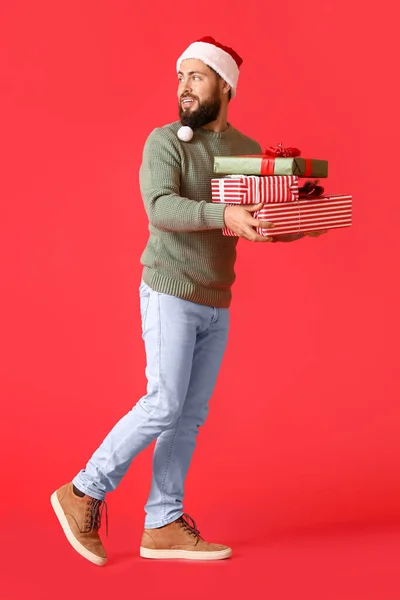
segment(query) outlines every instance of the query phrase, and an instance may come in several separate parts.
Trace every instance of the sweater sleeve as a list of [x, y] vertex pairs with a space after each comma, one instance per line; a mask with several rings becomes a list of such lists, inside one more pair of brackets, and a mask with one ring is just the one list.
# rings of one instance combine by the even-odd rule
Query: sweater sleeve
[[155, 129], [148, 138], [144, 147], [142, 164], [140, 170], [140, 188], [145, 208], [150, 224], [162, 231], [180, 231], [184, 232], [214, 229], [222, 229], [224, 225], [224, 213], [226, 205], [213, 204], [205, 201], [196, 201], [180, 196], [180, 177], [181, 173], [179, 152], [168, 137], [160, 134], [160, 129]]

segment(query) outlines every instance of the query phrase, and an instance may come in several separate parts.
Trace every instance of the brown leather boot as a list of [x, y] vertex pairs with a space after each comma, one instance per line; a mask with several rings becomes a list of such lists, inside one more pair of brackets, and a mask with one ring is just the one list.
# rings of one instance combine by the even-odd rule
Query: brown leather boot
[[169, 559], [173, 558], [201, 560], [218, 560], [228, 558], [232, 555], [232, 550], [227, 546], [205, 542], [202, 538], [193, 519], [188, 515], [184, 514], [174, 522], [165, 526], [154, 529], [145, 529], [142, 538], [140, 550], [140, 556], [152, 559]]
[[[51, 499], [52, 506], [68, 540], [75, 550], [85, 558], [95, 564], [101, 566], [105, 565], [107, 561], [107, 556], [104, 548], [101, 542], [98, 531], [100, 527], [103, 508], [107, 509], [105, 502], [100, 501], [89, 496], [85, 495], [81, 497], [75, 494], [73, 490], [73, 484], [70, 482], [52, 494]], [[106, 525], [108, 526], [106, 513]]]

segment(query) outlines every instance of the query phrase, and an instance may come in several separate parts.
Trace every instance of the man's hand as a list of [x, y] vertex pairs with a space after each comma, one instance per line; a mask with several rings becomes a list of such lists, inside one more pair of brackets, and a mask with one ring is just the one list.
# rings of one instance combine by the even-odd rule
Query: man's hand
[[310, 237], [317, 237], [328, 232], [328, 230], [321, 230], [317, 231], [305, 232], [305, 236], [306, 235]]
[[265, 237], [257, 233], [253, 228], [258, 227], [269, 229], [274, 227], [274, 224], [267, 221], [263, 221], [253, 217], [251, 213], [255, 212], [261, 209], [264, 203], [260, 203], [255, 205], [249, 205], [227, 206], [224, 212], [224, 216], [225, 226], [232, 230], [237, 236], [254, 242], [271, 242], [274, 240], [270, 237]]

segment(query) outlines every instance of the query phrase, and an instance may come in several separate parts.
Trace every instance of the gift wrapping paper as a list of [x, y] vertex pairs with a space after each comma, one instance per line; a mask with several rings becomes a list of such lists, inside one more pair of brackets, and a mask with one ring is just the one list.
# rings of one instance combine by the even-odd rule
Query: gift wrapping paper
[[221, 202], [233, 204], [256, 204], [260, 202], [269, 203], [293, 202], [299, 198], [299, 184], [297, 176], [275, 176], [267, 177], [238, 175], [234, 177], [215, 178], [211, 180], [212, 196], [213, 202]]
[[265, 175], [269, 176], [278, 175], [286, 176], [295, 175], [299, 177], [309, 177], [326, 178], [328, 175], [328, 161], [298, 157], [290, 158], [275, 157], [273, 158], [261, 154], [259, 155], [227, 156], [222, 156], [214, 157], [214, 173], [219, 174]]
[[[256, 228], [257, 232], [265, 237], [288, 234], [348, 227], [352, 225], [352, 195], [326, 195], [314, 200], [300, 199], [292, 203], [267, 204], [259, 211], [253, 213], [253, 217], [274, 223], [275, 227], [271, 229]], [[222, 233], [226, 236], [236, 236], [230, 229], [224, 228]]]

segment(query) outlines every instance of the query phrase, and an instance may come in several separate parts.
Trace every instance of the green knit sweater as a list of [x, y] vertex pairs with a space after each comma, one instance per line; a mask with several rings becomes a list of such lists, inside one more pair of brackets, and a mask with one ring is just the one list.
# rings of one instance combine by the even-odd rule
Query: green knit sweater
[[225, 205], [211, 203], [211, 180], [214, 176], [213, 171], [214, 156], [218, 156], [261, 153], [259, 144], [230, 125], [225, 132], [215, 132], [204, 129], [197, 130], [191, 142], [185, 143], [178, 140], [177, 131], [181, 125], [179, 121], [153, 130], [145, 144], [140, 172], [140, 188], [149, 223], [149, 239], [141, 258], [143, 266], [143, 280], [153, 289], [159, 292], [169, 294], [197, 303], [221, 308], [229, 307], [231, 300], [231, 288], [235, 278], [234, 268], [238, 238], [223, 235]]

